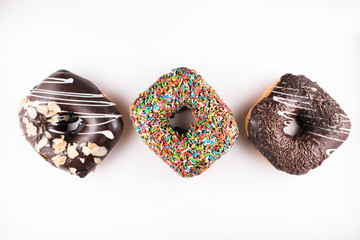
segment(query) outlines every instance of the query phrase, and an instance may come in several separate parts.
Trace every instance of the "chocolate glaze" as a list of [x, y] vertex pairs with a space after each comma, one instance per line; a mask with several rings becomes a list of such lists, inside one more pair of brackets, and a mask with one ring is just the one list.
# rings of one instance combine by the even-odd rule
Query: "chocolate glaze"
[[122, 118], [114, 103], [110, 102], [92, 82], [65, 70], [59, 70], [45, 79], [31, 91], [29, 95], [22, 101], [19, 114], [20, 126], [27, 140], [44, 159], [53, 165], [77, 175], [82, 178], [84, 177], [91, 171], [103, 160], [119, 139], [123, 130], [123, 123]]
[[[334, 99], [316, 84], [302, 75], [285, 74], [269, 95], [256, 104], [252, 110], [248, 126], [249, 139], [265, 158], [278, 169], [291, 174], [304, 174], [320, 165], [326, 158], [346, 140], [350, 132], [351, 125], [350, 120]], [[284, 128], [294, 119], [301, 128], [301, 132], [292, 137], [284, 132]]]

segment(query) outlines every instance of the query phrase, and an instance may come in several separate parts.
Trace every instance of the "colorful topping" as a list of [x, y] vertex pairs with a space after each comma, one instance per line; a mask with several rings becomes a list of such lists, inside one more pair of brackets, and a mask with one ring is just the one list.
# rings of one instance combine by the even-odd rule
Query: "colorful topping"
[[[137, 132], [144, 141], [160, 158], [177, 172], [181, 177], [189, 177], [197, 175], [201, 173], [230, 149], [238, 136], [238, 128], [232, 112], [209, 85], [194, 70], [190, 70], [186, 68], [177, 68], [168, 74], [164, 75], [147, 90], [139, 95], [130, 109], [130, 116]], [[194, 114], [196, 122], [192, 123], [189, 130], [184, 133], [180, 133], [174, 130], [169, 124], [169, 118], [184, 108], [187, 108]]]

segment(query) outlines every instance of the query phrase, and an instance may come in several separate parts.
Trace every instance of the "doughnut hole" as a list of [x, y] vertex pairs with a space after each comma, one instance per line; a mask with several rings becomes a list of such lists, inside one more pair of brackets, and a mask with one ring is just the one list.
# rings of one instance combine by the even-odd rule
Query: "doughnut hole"
[[177, 112], [171, 115], [168, 120], [169, 121], [169, 125], [177, 132], [179, 133], [179, 135], [187, 133], [190, 128], [190, 126], [194, 121], [195, 123], [195, 118], [193, 114], [187, 107], [183, 107]]
[[296, 137], [301, 135], [304, 131], [304, 130], [301, 126], [301, 125], [298, 121], [298, 120], [294, 118], [294, 119], [291, 120], [290, 123], [285, 126], [283, 130], [286, 134], [292, 137]]
[[74, 138], [85, 126], [86, 125], [84, 121], [80, 117], [75, 114], [71, 112], [71, 113], [60, 117], [61, 120], [57, 123], [62, 132], [63, 131], [65, 135], [65, 138], [70, 139]]

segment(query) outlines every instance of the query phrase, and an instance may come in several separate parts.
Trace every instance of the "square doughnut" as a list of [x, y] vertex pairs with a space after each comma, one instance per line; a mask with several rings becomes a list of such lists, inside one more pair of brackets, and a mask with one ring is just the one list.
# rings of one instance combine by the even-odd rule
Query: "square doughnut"
[[32, 89], [28, 96], [21, 101], [19, 113], [20, 126], [26, 139], [39, 154], [49, 163], [58, 168], [69, 172], [82, 178], [95, 169], [98, 164], [101, 163], [119, 139], [123, 130], [123, 124], [122, 117], [114, 104], [90, 81], [65, 70], [59, 70], [48, 77]]
[[[238, 136], [238, 127], [232, 112], [216, 93], [215, 90], [206, 83], [201, 76], [194, 71], [186, 68], [177, 68], [159, 78], [155, 83], [138, 97], [130, 108], [130, 117], [137, 132], [150, 149], [176, 172], [183, 177], [190, 177], [198, 175], [207, 169], [231, 148]], [[169, 118], [185, 108], [189, 109], [195, 117], [195, 121], [190, 126], [189, 130], [185, 132], [179, 132], [173, 129], [169, 123]]]
[[[316, 83], [302, 75], [285, 74], [271, 86], [270, 86], [250, 110], [246, 118], [245, 126], [249, 141], [252, 142], [256, 149], [277, 169], [285, 172], [291, 174], [299, 175], [308, 173], [310, 170], [319, 166], [339, 147], [345, 142], [350, 133], [351, 127], [351, 123], [349, 118], [336, 101], [324, 90]], [[286, 133], [284, 129], [289, 126], [294, 121], [299, 127], [299, 132], [292, 136]]]

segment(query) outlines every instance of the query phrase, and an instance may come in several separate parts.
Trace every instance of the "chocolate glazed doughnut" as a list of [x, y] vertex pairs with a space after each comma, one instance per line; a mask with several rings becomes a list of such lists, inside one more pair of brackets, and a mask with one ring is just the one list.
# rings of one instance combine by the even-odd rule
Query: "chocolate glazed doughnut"
[[103, 160], [119, 139], [123, 130], [123, 122], [120, 114], [116, 108], [114, 103], [109, 101], [92, 82], [65, 70], [59, 70], [48, 77], [33, 89], [27, 97], [22, 100], [19, 112], [20, 126], [23, 131], [26, 138], [32, 146], [46, 161], [59, 168], [83, 178], [99, 164]]
[[[291, 174], [304, 174], [322, 164], [325, 159], [346, 140], [350, 132], [351, 125], [350, 120], [334, 99], [316, 84], [302, 75], [286, 74], [266, 91], [249, 112], [245, 122], [248, 138], [265, 158], [274, 166], [278, 169]], [[283, 129], [295, 120], [300, 128], [300, 132], [293, 136], [287, 135]]]

